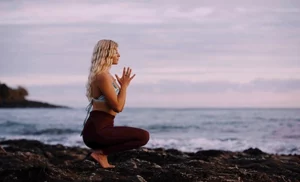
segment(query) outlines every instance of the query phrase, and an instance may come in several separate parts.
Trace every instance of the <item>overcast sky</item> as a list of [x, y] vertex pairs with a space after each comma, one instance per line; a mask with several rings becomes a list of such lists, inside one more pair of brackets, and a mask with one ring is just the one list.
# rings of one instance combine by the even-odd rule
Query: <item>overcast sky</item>
[[133, 68], [133, 72], [137, 74], [128, 90], [127, 106], [134, 107], [300, 107], [300, 0], [228, 0], [224, 1], [206, 0], [165, 0], [114, 0], [110, 1], [86, 0], [79, 1], [67, 0], [42, 1], [34, 0], [22, 1], [12, 0], [1, 0], [0, 5], [0, 82], [4, 82], [13, 87], [21, 85], [27, 88], [30, 94], [29, 99], [39, 100], [76, 107], [85, 107], [88, 103], [85, 94], [85, 84], [87, 80], [93, 46], [101, 39], [112, 39], [119, 43], [120, 64], [112, 69], [112, 73], [120, 74], [123, 66], [129, 66]]

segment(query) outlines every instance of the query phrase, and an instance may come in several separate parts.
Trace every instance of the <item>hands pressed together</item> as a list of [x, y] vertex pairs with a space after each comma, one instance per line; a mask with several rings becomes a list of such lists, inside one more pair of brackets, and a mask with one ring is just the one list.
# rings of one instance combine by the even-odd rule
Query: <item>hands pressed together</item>
[[119, 77], [116, 73], [115, 75], [117, 80], [121, 87], [128, 87], [131, 81], [135, 76], [137, 74], [134, 74], [131, 76], [132, 69], [128, 67], [126, 70], [126, 67], [123, 68], [123, 73], [121, 78], [119, 78]]

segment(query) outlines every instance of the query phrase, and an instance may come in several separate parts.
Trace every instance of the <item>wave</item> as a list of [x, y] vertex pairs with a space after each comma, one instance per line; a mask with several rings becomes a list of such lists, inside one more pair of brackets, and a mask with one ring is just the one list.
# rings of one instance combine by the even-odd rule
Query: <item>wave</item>
[[234, 138], [214, 139], [202, 138], [184, 139], [176, 138], [152, 138], [146, 146], [146, 147], [153, 148], [157, 148], [176, 149], [187, 152], [196, 152], [200, 150], [208, 150], [212, 149], [217, 150], [238, 151], [242, 151], [251, 148], [258, 148], [263, 151], [267, 153], [278, 154], [300, 154], [300, 146], [296, 143], [290, 144], [283, 142], [269, 142], [265, 143], [265, 141], [256, 141], [246, 140]]
[[67, 129], [50, 128], [49, 129], [45, 129], [36, 131], [37, 130], [31, 131], [27, 131], [29, 130], [21, 132], [21, 134], [26, 135], [61, 135], [77, 133], [81, 132], [79, 130]]
[[14, 121], [9, 121], [9, 120], [3, 123], [0, 123], [0, 127], [2, 128], [3, 127], [21, 127], [19, 126], [23, 127], [34, 126], [34, 124], [22, 123]]
[[300, 135], [284, 135], [283, 138], [294, 139], [300, 139]]
[[7, 122], [0, 123], [0, 130], [4, 133], [8, 133], [18, 135], [63, 135], [68, 134], [79, 133], [82, 131], [66, 128], [67, 129], [56, 128], [38, 129], [36, 124], [22, 123], [14, 121], [5, 121]]
[[[215, 150], [238, 151], [242, 151], [251, 148], [258, 148], [264, 152], [272, 154], [300, 154], [300, 146], [298, 142], [292, 143], [288, 143], [284, 141], [275, 141], [271, 140], [267, 141], [263, 140], [248, 140], [236, 138], [229, 137], [219, 138], [208, 138], [198, 137], [190, 138], [170, 137], [158, 137], [152, 136], [148, 142], [145, 147], [151, 148], [155, 148], [176, 149], [185, 152], [196, 152], [200, 150]], [[78, 135], [45, 135], [47, 136], [39, 135], [40, 136], [32, 135], [27, 135], [25, 138], [30, 139], [40, 140], [42, 142], [49, 144], [62, 144], [66, 146], [77, 146], [86, 147], [83, 142], [81, 137]], [[11, 136], [7, 136], [0, 140], [15, 139], [23, 138], [24, 140], [24, 135], [13, 135]]]
[[201, 127], [194, 125], [172, 125], [160, 124], [157, 124], [153, 125], [145, 126], [145, 129], [152, 131], [161, 131], [159, 132], [167, 131], [178, 130], [195, 129], [201, 129]]

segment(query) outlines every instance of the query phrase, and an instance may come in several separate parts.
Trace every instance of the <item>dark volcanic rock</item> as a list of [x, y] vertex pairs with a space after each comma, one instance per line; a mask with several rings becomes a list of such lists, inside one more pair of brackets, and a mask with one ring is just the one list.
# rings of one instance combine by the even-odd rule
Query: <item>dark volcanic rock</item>
[[260, 149], [256, 148], [249, 148], [249, 149], [242, 151], [245, 153], [253, 155], [263, 155], [267, 153], [262, 152]]
[[117, 166], [115, 169], [104, 169], [94, 162], [87, 160], [82, 160], [90, 150], [84, 148], [74, 147], [66, 147], [62, 145], [47, 145], [38, 141], [24, 140], [8, 140], [0, 142], [0, 144], [5, 150], [0, 150], [0, 181], [6, 181], [10, 182], [19, 181], [81, 181], [90, 181], [113, 182], [117, 181], [128, 182], [190, 182], [203, 181], [208, 182], [231, 181], [244, 181], [267, 182], [280, 181], [284, 182], [289, 181], [300, 181], [300, 155], [275, 155], [267, 154], [257, 149], [249, 149], [242, 152], [234, 152], [213, 150], [199, 151], [195, 153], [187, 153], [172, 149], [152, 149], [142, 148], [118, 153], [109, 156], [109, 162]]

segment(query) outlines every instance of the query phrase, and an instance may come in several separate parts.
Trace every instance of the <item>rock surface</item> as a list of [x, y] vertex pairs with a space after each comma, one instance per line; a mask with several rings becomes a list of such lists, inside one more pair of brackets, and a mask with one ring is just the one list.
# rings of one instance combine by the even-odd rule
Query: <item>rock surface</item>
[[33, 182], [38, 181], [89, 181], [114, 182], [118, 181], [127, 182], [194, 182], [198, 181], [209, 182], [220, 182], [225, 181], [229, 182], [238, 181], [272, 182], [277, 181], [287, 182], [300, 181], [300, 155], [277, 155], [265, 153], [258, 149], [249, 149], [242, 152], [235, 152], [216, 150], [210, 150], [200, 151], [193, 153], [182, 152], [177, 150], [160, 148], [154, 149], [143, 148], [117, 153], [109, 156], [109, 162], [117, 166], [115, 169], [104, 169], [94, 162], [87, 160], [82, 160], [87, 154], [89, 150], [85, 148], [75, 147], [68, 147], [61, 145], [47, 145], [35, 140], [8, 140], [0, 142], [4, 150], [0, 150], [0, 181], [8, 182], [21, 181], [29, 181]]

